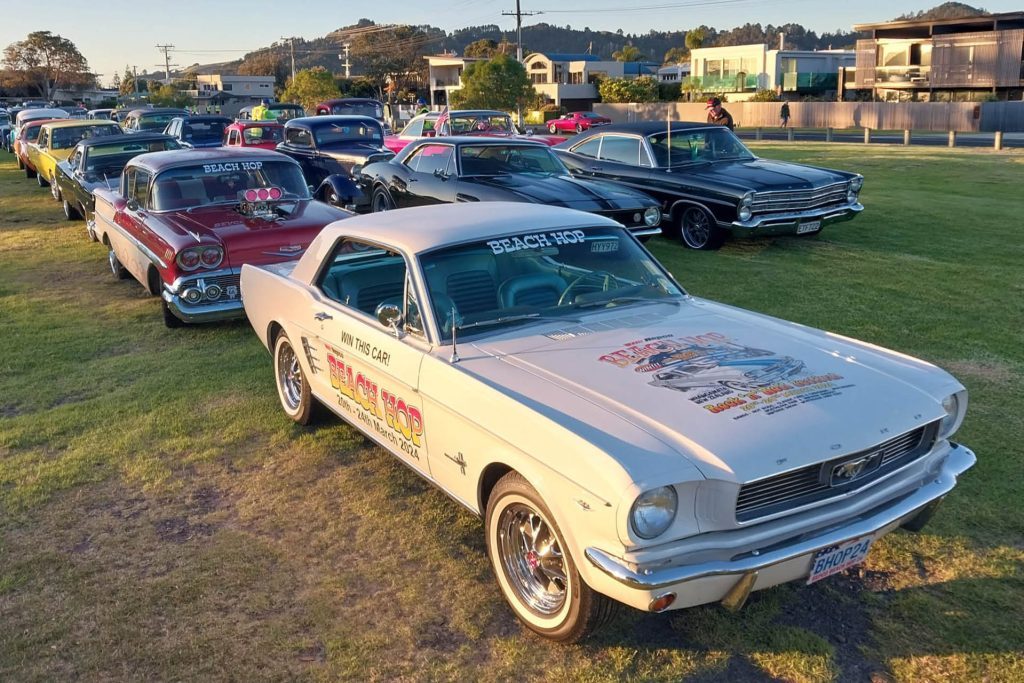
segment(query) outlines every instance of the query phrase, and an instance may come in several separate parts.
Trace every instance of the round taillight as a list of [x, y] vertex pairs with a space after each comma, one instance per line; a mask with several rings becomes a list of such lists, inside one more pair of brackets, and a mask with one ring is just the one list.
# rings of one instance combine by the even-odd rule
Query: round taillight
[[267, 201], [270, 196], [269, 190], [265, 188], [260, 188], [257, 192], [260, 201]]
[[244, 197], [247, 202], [253, 202], [257, 201], [258, 196], [256, 191], [252, 189], [245, 190]]
[[188, 270], [193, 270], [199, 267], [200, 263], [200, 254], [194, 250], [187, 250], [180, 253], [178, 260], [183, 269]]
[[274, 187], [269, 189], [269, 197], [273, 200], [277, 200], [281, 198], [283, 193], [280, 188]]
[[222, 252], [220, 249], [213, 247], [207, 247], [201, 251], [200, 259], [203, 265], [207, 267], [215, 267], [220, 264], [222, 257]]

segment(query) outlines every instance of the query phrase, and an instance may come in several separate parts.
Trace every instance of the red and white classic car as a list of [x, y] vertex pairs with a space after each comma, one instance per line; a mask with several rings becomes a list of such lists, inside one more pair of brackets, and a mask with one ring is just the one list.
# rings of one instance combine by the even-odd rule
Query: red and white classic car
[[180, 150], [143, 154], [131, 160], [125, 168], [118, 190], [96, 190], [96, 235], [107, 246], [110, 268], [117, 279], [136, 278], [153, 296], [160, 296], [164, 322], [169, 327], [243, 316], [238, 277], [243, 264], [267, 265], [298, 258], [325, 225], [353, 214], [312, 199], [299, 165], [285, 155], [266, 150], [217, 148], [208, 150]]
[[283, 124], [273, 121], [240, 121], [233, 123], [225, 129], [224, 145], [230, 147], [254, 147], [264, 149], [274, 150], [279, 143], [283, 141], [284, 130]]

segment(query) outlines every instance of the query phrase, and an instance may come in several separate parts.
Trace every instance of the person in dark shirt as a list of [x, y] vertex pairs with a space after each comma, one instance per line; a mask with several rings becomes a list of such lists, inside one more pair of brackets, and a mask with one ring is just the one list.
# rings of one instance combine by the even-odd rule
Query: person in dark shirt
[[734, 131], [735, 125], [733, 118], [729, 112], [722, 107], [721, 100], [717, 97], [708, 100], [706, 108], [708, 112], [707, 117], [707, 122], [725, 126]]

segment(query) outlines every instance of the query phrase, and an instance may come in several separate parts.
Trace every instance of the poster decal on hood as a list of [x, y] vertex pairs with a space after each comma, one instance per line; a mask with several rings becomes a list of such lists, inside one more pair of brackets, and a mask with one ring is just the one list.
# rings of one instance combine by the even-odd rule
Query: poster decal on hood
[[767, 350], [745, 346], [720, 333], [710, 332], [693, 336], [662, 335], [627, 342], [618, 349], [600, 356], [598, 360], [623, 369], [630, 369], [648, 379], [648, 384], [684, 393], [689, 401], [713, 414], [728, 414], [735, 420], [754, 414], [773, 415], [805, 404], [838, 396], [854, 385], [843, 384], [844, 376], [833, 372], [817, 373], [807, 367], [804, 361]]

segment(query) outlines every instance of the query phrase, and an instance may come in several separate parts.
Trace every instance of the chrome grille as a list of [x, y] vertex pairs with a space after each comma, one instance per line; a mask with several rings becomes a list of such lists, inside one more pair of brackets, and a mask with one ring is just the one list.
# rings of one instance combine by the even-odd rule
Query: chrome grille
[[[205, 276], [197, 274], [183, 281], [178, 293], [189, 287], [198, 287], [204, 292], [212, 285], [218, 286], [222, 292], [217, 299], [210, 299], [204, 295], [203, 299], [195, 304], [189, 304], [200, 306], [241, 300], [240, 288], [240, 273], [226, 273], [221, 275]], [[228, 295], [228, 287], [233, 287], [235, 293], [233, 297]]]
[[[859, 452], [742, 485], [735, 505], [737, 521], [748, 521], [820, 500], [856, 489], [919, 458], [930, 450], [937, 434], [938, 421], [918, 428]], [[866, 458], [870, 465], [870, 469], [865, 468], [865, 473], [839, 485], [832, 484], [832, 471], [841, 464]]]
[[767, 192], [760, 192], [756, 193], [752, 207], [752, 213], [760, 213], [809, 210], [832, 205], [842, 205], [847, 203], [848, 182], [841, 182], [818, 188], [799, 190]]

